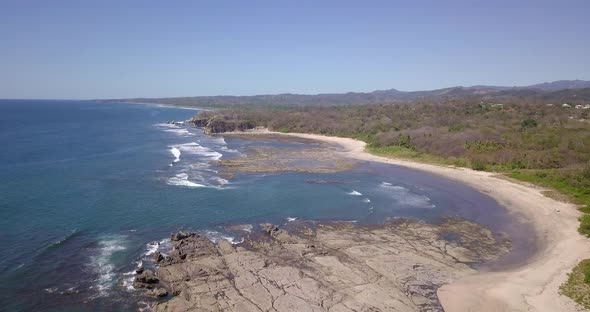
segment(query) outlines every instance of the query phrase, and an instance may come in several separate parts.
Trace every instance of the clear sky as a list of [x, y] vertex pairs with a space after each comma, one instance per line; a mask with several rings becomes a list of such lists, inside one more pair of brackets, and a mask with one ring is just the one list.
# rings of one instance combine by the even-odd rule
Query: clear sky
[[278, 93], [316, 93], [366, 91], [378, 89], [423, 90], [459, 85], [523, 85], [563, 79], [590, 79], [590, 0], [543, 1], [318, 1], [130, 1], [118, 0], [84, 1], [0, 0], [0, 98], [58, 98], [62, 99], [220, 95], [244, 95]]

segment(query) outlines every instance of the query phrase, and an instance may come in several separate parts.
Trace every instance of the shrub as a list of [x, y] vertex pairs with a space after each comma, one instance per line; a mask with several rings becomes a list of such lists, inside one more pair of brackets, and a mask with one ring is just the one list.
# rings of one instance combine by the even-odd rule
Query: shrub
[[483, 163], [479, 161], [474, 161], [476, 162], [472, 162], [472, 168], [473, 170], [482, 171], [486, 170], [486, 165]]
[[590, 214], [584, 214], [579, 218], [580, 224], [578, 230], [579, 233], [588, 237], [590, 237]]
[[521, 129], [534, 128], [538, 126], [537, 121], [529, 118], [522, 121], [521, 125]]

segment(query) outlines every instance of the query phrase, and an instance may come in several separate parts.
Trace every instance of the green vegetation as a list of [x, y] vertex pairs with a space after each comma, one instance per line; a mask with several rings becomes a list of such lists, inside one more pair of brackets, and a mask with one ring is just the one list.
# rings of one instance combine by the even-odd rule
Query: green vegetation
[[568, 279], [560, 288], [561, 293], [571, 298], [579, 304], [588, 309], [590, 309], [590, 259], [587, 259], [580, 262], [573, 270], [568, 276]]
[[590, 203], [590, 164], [582, 170], [568, 170], [564, 169], [558, 170], [545, 170], [517, 171], [507, 174], [511, 177], [520, 180], [551, 188], [567, 196], [575, 203], [579, 205], [583, 214], [580, 218], [580, 224], [578, 230], [581, 234], [590, 237]]
[[461, 158], [449, 157], [451, 158], [445, 158], [421, 152], [415, 150], [415, 149], [402, 146], [387, 146], [383, 147], [367, 146], [367, 151], [375, 155], [393, 158], [405, 159], [419, 162], [436, 164], [443, 165], [465, 166], [466, 164], [465, 160]]

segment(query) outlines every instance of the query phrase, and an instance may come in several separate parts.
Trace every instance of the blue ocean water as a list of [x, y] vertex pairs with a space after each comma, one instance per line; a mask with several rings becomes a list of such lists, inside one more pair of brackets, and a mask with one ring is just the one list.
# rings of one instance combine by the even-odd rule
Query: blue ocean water
[[[195, 114], [196, 110], [150, 105], [80, 101], [0, 100], [0, 251], [0, 277], [3, 282], [0, 291], [2, 306], [9, 311], [136, 311], [146, 306], [145, 297], [129, 288], [133, 269], [148, 259], [151, 252], [167, 243], [165, 238], [178, 229], [201, 231], [214, 239], [226, 238], [239, 243], [241, 231], [229, 230], [237, 227], [247, 231], [260, 222], [286, 223], [295, 218], [310, 220], [347, 220], [362, 223], [380, 223], [392, 217], [410, 217], [435, 222], [442, 217], [459, 216], [519, 235], [505, 211], [490, 198], [462, 185], [428, 174], [393, 166], [365, 163], [349, 171], [330, 174], [294, 173], [260, 174], [239, 174], [229, 181], [222, 176], [214, 162], [218, 159], [243, 156], [243, 150], [253, 144], [287, 145], [291, 143], [245, 141], [240, 139], [206, 136], [198, 129], [164, 123], [169, 120], [184, 121]], [[309, 183], [317, 180], [334, 181], [339, 183]]]

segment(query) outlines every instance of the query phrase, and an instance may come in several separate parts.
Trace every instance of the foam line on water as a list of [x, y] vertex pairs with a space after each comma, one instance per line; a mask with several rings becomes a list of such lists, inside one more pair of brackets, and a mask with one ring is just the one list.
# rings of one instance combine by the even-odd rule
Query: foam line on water
[[383, 182], [380, 184], [380, 188], [388, 193], [399, 205], [408, 207], [413, 208], [435, 208], [436, 206], [432, 203], [430, 198], [424, 195], [414, 193], [409, 189], [402, 186], [396, 185], [387, 182]]
[[98, 275], [94, 287], [99, 291], [98, 296], [109, 296], [109, 290], [114, 286], [115, 272], [115, 266], [112, 262], [112, 256], [116, 253], [127, 249], [125, 245], [125, 237], [120, 235], [104, 236], [98, 243], [98, 247], [95, 254], [90, 259], [90, 268]]

